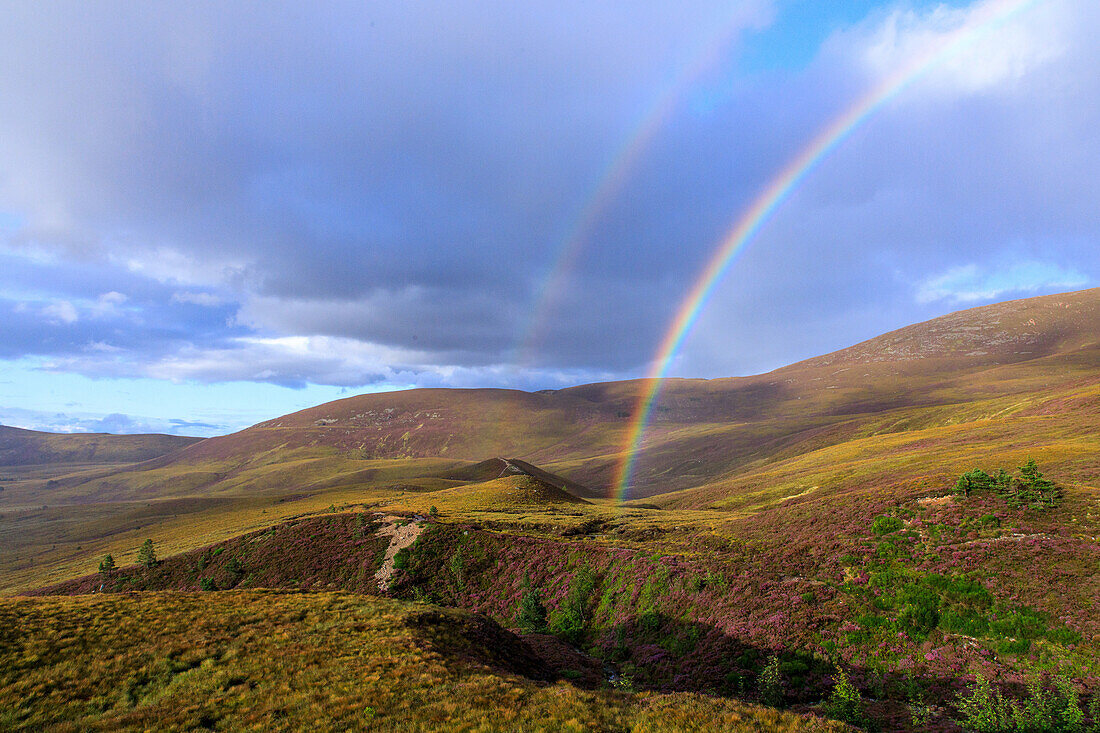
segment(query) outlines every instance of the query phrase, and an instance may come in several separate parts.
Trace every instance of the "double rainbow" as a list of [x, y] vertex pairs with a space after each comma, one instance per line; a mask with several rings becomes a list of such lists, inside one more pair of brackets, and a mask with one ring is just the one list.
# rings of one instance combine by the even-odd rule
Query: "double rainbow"
[[674, 358], [717, 284], [738, 256], [776, 210], [819, 163], [875, 112], [917, 80], [994, 29], [1041, 0], [993, 0], [973, 12], [968, 21], [888, 77], [823, 129], [768, 185], [735, 222], [681, 304], [657, 351], [632, 415], [614, 484], [615, 497], [620, 503], [626, 499], [630, 488], [637, 458], [654, 405], [660, 394], [664, 378]]

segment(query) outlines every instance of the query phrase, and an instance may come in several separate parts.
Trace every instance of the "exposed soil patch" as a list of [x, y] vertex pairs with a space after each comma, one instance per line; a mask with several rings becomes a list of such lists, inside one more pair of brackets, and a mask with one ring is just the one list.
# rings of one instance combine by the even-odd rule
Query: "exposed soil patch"
[[[409, 520], [405, 518], [394, 516], [385, 516], [380, 518], [384, 525], [375, 533], [379, 536], [390, 538], [390, 543], [387, 549], [381, 566], [374, 576], [378, 583], [379, 590], [385, 591], [395, 570], [394, 561], [397, 554], [403, 549], [412, 545], [424, 529], [424, 523], [419, 520]], [[399, 526], [400, 521], [409, 523]]]

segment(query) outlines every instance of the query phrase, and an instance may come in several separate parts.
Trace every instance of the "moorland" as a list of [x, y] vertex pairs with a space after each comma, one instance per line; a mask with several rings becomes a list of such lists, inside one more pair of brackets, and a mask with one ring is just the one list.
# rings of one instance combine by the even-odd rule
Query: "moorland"
[[843, 350], [749, 378], [665, 380], [624, 498], [616, 498], [615, 480], [645, 381], [602, 383], [544, 392], [432, 389], [355, 396], [276, 418], [237, 433], [199, 441], [161, 436], [59, 436], [0, 427], [0, 702], [5, 727], [28, 730], [360, 727], [365, 729], [708, 730], [1093, 730], [1100, 724], [1100, 288], [979, 307], [901, 329]]

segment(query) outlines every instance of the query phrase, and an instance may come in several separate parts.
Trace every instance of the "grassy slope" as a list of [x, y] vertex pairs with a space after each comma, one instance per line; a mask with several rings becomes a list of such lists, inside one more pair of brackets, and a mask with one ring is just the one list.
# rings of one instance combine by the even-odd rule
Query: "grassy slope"
[[249, 591], [212, 594], [163, 593], [122, 596], [0, 600], [0, 725], [7, 730], [191, 730], [197, 728], [287, 730], [319, 729], [402, 730], [603, 730], [668, 731], [672, 730], [803, 731], [843, 730], [841, 725], [696, 694], [639, 694], [580, 690], [568, 684], [538, 681], [548, 673], [522, 641], [488, 621], [466, 613], [351, 594], [294, 594]]
[[[976, 404], [1011, 410], [1013, 399], [1028, 399], [1035, 391], [1064, 389], [1100, 370], [1100, 289], [987, 306], [914, 325], [850, 348], [755, 377], [712, 380], [668, 380], [655, 410], [635, 479], [635, 497], [694, 487], [757, 462], [839, 441], [889, 412], [899, 424], [932, 407], [969, 411]], [[92, 480], [67, 480], [42, 494], [57, 497], [52, 501], [123, 500], [156, 496], [229, 495], [276, 489], [284, 468], [297, 483], [353, 485], [377, 459], [433, 459], [469, 463], [497, 456], [516, 456], [601, 492], [609, 487], [642, 383], [636, 381], [587, 385], [544, 394], [506, 390], [421, 390], [356, 396], [271, 420], [233, 435], [205, 440], [165, 458]]]
[[[204, 505], [102, 538], [85, 526], [82, 546], [40, 551], [4, 577], [4, 588], [28, 588], [90, 571], [105, 550], [126, 562], [144, 536], [153, 536], [165, 556], [278, 523], [290, 516], [356, 504], [410, 512], [438, 506], [449, 526], [470, 534], [429, 536], [416, 545], [418, 558], [397, 592], [487, 612], [503, 623], [513, 621], [525, 577], [541, 584], [552, 612], [560, 610], [581, 566], [596, 572], [586, 644], [658, 687], [736, 692], [738, 681], [753, 680], [771, 650], [809, 669], [788, 680], [790, 696], [821, 695], [826, 655], [844, 660], [864, 689], [894, 685], [912, 675], [945, 700], [974, 663], [1011, 683], [1030, 665], [1068, 664], [1074, 677], [1096, 687], [1100, 629], [1092, 604], [1100, 594], [1100, 450], [1099, 290], [995, 306], [919, 326], [763, 376], [737, 380], [673, 380], [668, 387], [638, 472], [649, 485], [683, 490], [646, 500], [664, 509], [508, 499], [512, 484], [458, 486], [454, 471], [485, 455], [455, 458], [448, 425], [484, 431], [468, 441], [496, 455], [533, 455], [513, 448], [517, 435], [536, 435], [534, 453], [552, 461], [545, 466], [572, 478], [605, 475], [614, 463], [620, 410], [629, 405], [637, 384], [589, 385], [553, 395], [426, 391], [356, 398], [273, 421], [223, 441], [205, 441], [151, 467], [55, 487], [70, 495], [127, 497], [133, 491], [221, 495], [222, 505]], [[950, 499], [955, 476], [972, 467], [1012, 469], [1030, 455], [1067, 491], [1064, 506], [1048, 512], [1009, 509], [996, 498]], [[366, 434], [397, 437], [408, 455], [436, 439], [448, 458], [372, 459], [352, 443]], [[932, 628], [913, 633], [906, 616], [915, 596], [931, 598], [941, 619]], [[13, 512], [0, 519], [0, 541], [32, 536], [38, 514]], [[882, 692], [895, 701], [882, 720], [907, 720], [895, 686]], [[879, 537], [871, 527], [880, 516], [900, 519], [903, 528]], [[515, 432], [494, 443], [506, 410], [516, 409]], [[363, 407], [383, 398], [400, 401], [386, 418]], [[591, 418], [560, 437], [575, 408]], [[431, 415], [458, 405], [470, 421]], [[589, 454], [574, 448], [594, 438]]]

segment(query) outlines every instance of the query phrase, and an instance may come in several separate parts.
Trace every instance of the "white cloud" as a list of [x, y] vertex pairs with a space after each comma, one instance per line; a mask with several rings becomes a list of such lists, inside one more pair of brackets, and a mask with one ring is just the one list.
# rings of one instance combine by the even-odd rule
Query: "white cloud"
[[430, 353], [377, 345], [347, 338], [322, 336], [288, 336], [284, 337], [241, 337], [224, 347], [184, 347], [167, 356], [137, 365], [121, 354], [116, 359], [100, 348], [79, 356], [51, 360], [41, 366], [48, 371], [74, 372], [97, 377], [149, 377], [178, 383], [189, 382], [209, 383], [239, 381], [266, 382], [296, 387], [312, 384], [357, 387], [368, 385], [383, 385], [401, 388], [412, 386], [550, 388], [608, 379], [614, 376], [609, 372], [554, 370], [521, 370], [511, 364], [492, 364], [474, 367], [451, 364], [434, 364]]
[[850, 42], [866, 74], [873, 79], [886, 79], [901, 69], [935, 59], [922, 84], [926, 90], [949, 95], [1010, 90], [1016, 82], [1034, 70], [1063, 56], [1068, 43], [1066, 13], [1059, 3], [1024, 3], [987, 0], [961, 9], [940, 5], [924, 12], [900, 7], [876, 23], [865, 23], [840, 36], [846, 45]]
[[939, 301], [947, 301], [953, 303], [969, 303], [992, 300], [1012, 294], [1032, 294], [1041, 290], [1084, 287], [1090, 279], [1077, 271], [1054, 264], [1032, 261], [1005, 264], [999, 267], [985, 268], [972, 264], [952, 268], [940, 274], [927, 279], [917, 286], [916, 301], [923, 304]]
[[204, 292], [195, 292], [179, 291], [172, 294], [171, 301], [177, 303], [183, 303], [197, 305], [205, 307], [215, 307], [223, 304], [227, 301], [219, 296], [212, 293]]
[[72, 324], [78, 320], [79, 316], [77, 309], [70, 301], [64, 300], [48, 305], [42, 309], [42, 314], [55, 322], [60, 322], [68, 324]]

